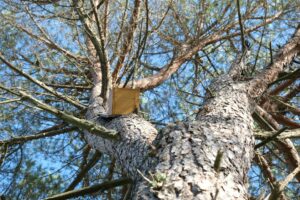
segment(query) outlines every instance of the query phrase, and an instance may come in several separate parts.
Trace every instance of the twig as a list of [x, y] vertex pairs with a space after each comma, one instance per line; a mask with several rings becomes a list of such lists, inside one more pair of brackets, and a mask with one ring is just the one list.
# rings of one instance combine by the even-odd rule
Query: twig
[[11, 89], [4, 86], [0, 84], [0, 89], [2, 89], [20, 97], [24, 100], [25, 100], [31, 103], [37, 107], [48, 112], [53, 114], [59, 118], [79, 128], [87, 130], [91, 133], [98, 135], [104, 138], [111, 139], [117, 139], [118, 137], [118, 133], [114, 130], [110, 130], [95, 123], [88, 120], [78, 118], [72, 115], [68, 114], [53, 107], [44, 103], [23, 91], [16, 92]]
[[67, 102], [72, 104], [78, 108], [83, 109], [83, 110], [86, 109], [86, 106], [83, 105], [76, 100], [72, 99], [71, 98], [60, 93], [49, 87], [42, 82], [34, 78], [28, 74], [19, 69], [13, 65], [3, 57], [2, 53], [0, 51], [0, 60], [4, 63], [11, 69], [27, 79], [32, 82], [39, 86], [48, 92], [54, 95], [59, 98], [64, 100]]
[[272, 44], [273, 43], [269, 42], [269, 46], [270, 60], [270, 64], [273, 64], [273, 55]]
[[283, 191], [290, 181], [292, 181], [295, 177], [300, 171], [300, 165], [292, 171], [285, 179], [277, 183], [268, 200], [278, 200]]
[[18, 101], [22, 100], [20, 99], [22, 98], [18, 98], [16, 99], [11, 99], [3, 101], [0, 102], [0, 106], [2, 104], [6, 104]]
[[76, 177], [67, 188], [65, 191], [65, 192], [73, 190], [78, 184], [82, 179], [87, 172], [96, 164], [97, 164], [97, 162], [101, 157], [102, 154], [98, 151], [96, 151], [93, 156], [89, 161], [81, 170], [77, 175]]
[[247, 47], [246, 46], [244, 35], [244, 31], [242, 19], [240, 8], [240, 4], [239, 0], [237, 0], [237, 7], [238, 17], [240, 29], [241, 37], [242, 48], [242, 52], [245, 52]]
[[124, 178], [122, 179], [104, 182], [100, 184], [97, 184], [92, 186], [86, 187], [76, 190], [66, 192], [44, 199], [45, 200], [61, 200], [78, 197], [93, 193], [110, 189], [116, 187], [131, 183], [131, 180], [128, 178]]
[[281, 129], [271, 136], [267, 138], [258, 144], [255, 145], [255, 149], [259, 148], [265, 145], [273, 140], [287, 129], [287, 127], [285, 127]]
[[[278, 136], [277, 137], [278, 139], [295, 138], [300, 138], [300, 129], [290, 129], [292, 130], [287, 130], [282, 133]], [[258, 130], [260, 131], [254, 131], [254, 135], [256, 139], [264, 140], [270, 137], [276, 133], [278, 132], [276, 131], [262, 131]]]
[[71, 127], [63, 129], [58, 129], [62, 125], [57, 125], [59, 126], [54, 126], [56, 130], [52, 130], [53, 128], [52, 126], [49, 131], [49, 129], [48, 129], [41, 131], [37, 134], [32, 135], [28, 135], [19, 137], [11, 138], [13, 139], [4, 140], [0, 141], [0, 145], [7, 144], [9, 145], [14, 144], [20, 144], [25, 143], [25, 142], [39, 139], [49, 137], [55, 136], [60, 134], [73, 131], [77, 129], [77, 127]]
[[39, 108], [40, 108], [51, 113], [67, 122], [68, 122], [79, 128], [81, 128], [89, 131], [90, 132], [100, 136], [104, 138], [111, 139], [117, 139], [117, 132], [113, 130], [109, 130], [88, 120], [78, 118], [72, 115], [68, 114], [42, 102], [36, 99], [30, 95], [22, 91], [19, 91], [19, 94], [26, 100], [30, 102]]

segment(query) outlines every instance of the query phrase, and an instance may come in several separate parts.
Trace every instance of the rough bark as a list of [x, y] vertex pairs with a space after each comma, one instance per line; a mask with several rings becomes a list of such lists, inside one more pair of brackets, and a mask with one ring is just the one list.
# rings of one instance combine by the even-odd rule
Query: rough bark
[[106, 127], [110, 127], [118, 132], [119, 136], [119, 140], [115, 141], [107, 140], [95, 135], [93, 135], [88, 132], [87, 131], [85, 135], [87, 140], [90, 145], [101, 152], [106, 153], [116, 158], [116, 160], [123, 168], [132, 179], [137, 179], [138, 175], [137, 169], [144, 171], [149, 168], [152, 161], [149, 159], [149, 154], [152, 150], [152, 143], [157, 135], [157, 131], [152, 124], [140, 117], [134, 114], [112, 118], [104, 118], [100, 115], [106, 113], [106, 108], [103, 104], [102, 96], [100, 96], [101, 90], [101, 83], [99, 82], [92, 90], [91, 97], [87, 113], [86, 115], [87, 119], [94, 121], [105, 126]]
[[[118, 162], [135, 182], [133, 190], [133, 199], [217, 199], [222, 196], [228, 199], [247, 199], [247, 174], [253, 154], [252, 117], [251, 119], [252, 105], [248, 97], [245, 83], [234, 83], [229, 76], [224, 76], [214, 83], [215, 96], [209, 100], [199, 115], [197, 121], [172, 125], [159, 134], [152, 125], [143, 119], [135, 115], [124, 116], [113, 119], [105, 119], [97, 117], [96, 112], [98, 104], [91, 102], [88, 114], [89, 118], [95, 120], [108, 128], [113, 128], [119, 132], [121, 139], [117, 142], [112, 142], [88, 133], [85, 135], [88, 141], [94, 148], [114, 156]], [[223, 152], [220, 170], [214, 168], [216, 158], [219, 151]], [[153, 177], [158, 175], [167, 177], [157, 182]], [[93, 91], [96, 98], [100, 98], [95, 86]], [[149, 178], [153, 183], [144, 180], [142, 176]], [[156, 156], [152, 155], [156, 147]], [[161, 183], [163, 187], [158, 187]]]
[[103, 118], [98, 114], [105, 113], [106, 109], [101, 98], [101, 81], [96, 81], [93, 89], [87, 114], [87, 118], [107, 127], [114, 129], [119, 133], [120, 137], [119, 141], [112, 141], [86, 132], [86, 139], [90, 145], [102, 152], [107, 153], [115, 158], [117, 163], [122, 166], [125, 171], [133, 181], [133, 187], [131, 199], [186, 199], [248, 199], [247, 190], [247, 174], [253, 155], [254, 138], [252, 129], [253, 123], [251, 115], [254, 109], [252, 99], [260, 96], [271, 82], [275, 80], [279, 72], [283, 70], [285, 64], [289, 63], [299, 51], [299, 28], [293, 37], [277, 56], [271, 66], [251, 81], [239, 81], [239, 76], [242, 71], [243, 58], [239, 64], [234, 64], [230, 71], [235, 73], [220, 76], [210, 87], [211, 94], [194, 122], [181, 123], [169, 126], [163, 131], [158, 134], [153, 125], [136, 115], [131, 115], [114, 118]]
[[[135, 199], [220, 199], [221, 197], [225, 199], [247, 199], [247, 172], [250, 166], [253, 155], [253, 145], [254, 141], [252, 131], [252, 120], [251, 115], [252, 109], [252, 105], [246, 92], [246, 85], [243, 83], [233, 83], [229, 77], [223, 77], [222, 81], [217, 83], [218, 87], [214, 97], [208, 101], [204, 109], [200, 113], [196, 121], [187, 123], [183, 123], [168, 127], [162, 134], [158, 142], [157, 164], [153, 168], [153, 174], [162, 174], [167, 176], [163, 187], [156, 190], [145, 182], [136, 185], [140, 185], [135, 193]], [[217, 155], [220, 150], [223, 154], [219, 171], [214, 167]]]

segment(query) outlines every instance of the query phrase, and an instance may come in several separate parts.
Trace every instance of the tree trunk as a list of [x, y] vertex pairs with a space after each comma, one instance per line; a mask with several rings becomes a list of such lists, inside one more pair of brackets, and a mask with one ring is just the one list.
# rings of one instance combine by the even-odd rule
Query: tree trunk
[[[95, 120], [109, 128], [113, 128], [119, 132], [121, 138], [117, 143], [86, 133], [87, 140], [93, 147], [114, 157], [134, 181], [132, 199], [221, 199], [247, 199], [247, 174], [253, 155], [253, 148], [254, 140], [252, 132], [252, 105], [247, 93], [247, 83], [234, 83], [229, 76], [222, 76], [210, 88], [215, 91], [213, 95], [207, 102], [198, 116], [196, 121], [171, 125], [159, 134], [152, 125], [143, 119], [135, 115], [124, 116], [109, 120], [97, 118], [95, 110], [97, 110], [97, 98], [92, 98], [88, 117]], [[98, 92], [95, 88], [93, 92], [95, 97]], [[220, 167], [217, 166], [219, 162], [215, 160], [220, 160]]]
[[[95, 78], [87, 115], [88, 119], [118, 131], [120, 137], [119, 141], [112, 141], [86, 132], [85, 136], [90, 145], [104, 153], [111, 155], [124, 170], [133, 181], [132, 194], [131, 199], [182, 199], [186, 200], [193, 199], [207, 200], [226, 199], [248, 199], [247, 186], [247, 173], [250, 167], [253, 154], [254, 139], [253, 134], [253, 120], [251, 115], [254, 109], [253, 98], [259, 97], [276, 78], [279, 72], [283, 70], [285, 65], [291, 62], [293, 58], [300, 50], [299, 36], [300, 28], [298, 27], [295, 33], [288, 43], [283, 47], [268, 68], [249, 81], [239, 81], [244, 65], [243, 57], [231, 66], [228, 74], [220, 76], [210, 87], [211, 93], [197, 117], [196, 121], [171, 125], [159, 134], [154, 126], [137, 115], [122, 116], [112, 119], [102, 118], [98, 115], [106, 112], [101, 95], [101, 75]], [[95, 65], [96, 69], [101, 68]]]
[[[209, 100], [199, 115], [196, 121], [169, 126], [162, 134], [158, 144], [159, 151], [157, 155], [158, 161], [154, 168], [154, 173], [164, 174], [167, 178], [164, 182], [164, 186], [158, 189], [140, 184], [136, 195], [136, 199], [153, 199], [152, 193], [160, 199], [247, 199], [247, 173], [250, 166], [253, 155], [253, 149], [254, 139], [252, 135], [252, 129], [251, 104], [246, 91], [246, 84], [240, 83], [235, 84], [227, 77], [223, 77], [214, 84], [216, 91], [213, 98]], [[223, 154], [220, 163], [220, 168], [216, 170], [216, 158]]]
[[279, 72], [283, 70], [285, 65], [291, 62], [293, 58], [300, 50], [299, 40], [300, 30], [299, 26], [294, 35], [278, 54], [271, 65], [252, 80], [246, 82], [238, 81], [243, 65], [243, 59], [232, 66], [228, 74], [220, 76], [210, 87], [211, 94], [197, 116], [197, 120], [193, 122], [181, 123], [169, 126], [163, 131], [158, 133], [152, 124], [135, 115], [122, 116], [114, 119], [103, 119], [97, 115], [106, 112], [100, 94], [101, 87], [100, 82], [96, 82], [93, 89], [87, 114], [87, 118], [95, 121], [109, 128], [113, 128], [119, 132], [120, 140], [112, 141], [93, 135], [87, 132], [86, 137], [87, 141], [95, 148], [114, 157], [133, 181], [132, 199], [187, 199], [248, 199], [247, 190], [247, 175], [253, 155], [254, 138], [252, 128], [253, 124], [252, 115], [254, 105], [252, 99], [260, 96], [276, 78]]

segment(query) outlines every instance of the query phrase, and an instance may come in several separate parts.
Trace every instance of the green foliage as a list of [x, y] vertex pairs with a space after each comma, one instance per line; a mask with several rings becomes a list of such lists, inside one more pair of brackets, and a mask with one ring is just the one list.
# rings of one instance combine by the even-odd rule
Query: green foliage
[[[173, 57], [184, 44], [194, 45], [200, 40], [219, 35], [221, 39], [208, 43], [195, 56], [185, 61], [181, 68], [160, 86], [143, 93], [141, 104], [141, 115], [156, 125], [160, 129], [170, 122], [194, 120], [206, 97], [208, 86], [214, 78], [226, 72], [241, 48], [235, 1], [223, 0], [214, 0], [202, 1], [196, 0], [164, 1], [148, 0], [148, 11], [144, 0], [142, 2], [140, 18], [130, 51], [124, 61], [119, 81], [124, 82], [136, 65], [135, 73], [130, 79], [135, 80], [153, 75], [173, 61]], [[15, 66], [58, 91], [87, 105], [93, 83], [92, 76], [90, 71], [91, 63], [99, 60], [90, 57], [86, 42], [87, 35], [84, 27], [70, 1], [64, 0], [54, 4], [37, 5], [29, 1], [12, 0], [14, 1], [2, 0], [0, 4], [0, 52]], [[84, 151], [86, 144], [82, 132], [74, 131], [45, 139], [10, 145], [0, 171], [0, 192], [12, 199], [39, 199], [62, 192], [67, 188], [78, 172], [88, 161], [93, 153]], [[275, 54], [278, 49], [277, 45], [285, 44], [299, 20], [299, 2], [292, 0], [275, 0], [259, 1], [240, 1], [245, 29], [254, 27], [264, 22], [264, 16], [272, 16], [281, 11], [282, 16], [268, 25], [259, 27], [245, 35], [251, 44], [251, 53], [248, 64], [254, 68], [252, 76], [260, 72], [270, 60], [268, 45], [271, 40]], [[7, 104], [0, 104], [0, 140], [7, 140], [15, 137], [32, 135], [58, 124], [66, 125], [62, 120], [23, 101], [17, 101]], [[130, 22], [134, 2], [123, 0], [109, 1], [109, 12], [106, 17], [104, 3], [99, 8], [99, 20], [104, 23], [107, 16], [107, 30], [105, 45], [112, 72], [116, 65]], [[47, 104], [81, 118], [85, 118], [85, 112], [47, 92], [10, 69], [0, 61], [0, 84], [17, 90], [21, 88]], [[110, 175], [111, 158], [104, 155], [77, 186], [77, 188], [101, 182], [110, 178], [122, 177], [122, 169], [116, 167]], [[258, 196], [257, 190], [261, 187], [271, 191], [260, 170], [254, 165], [252, 171], [249, 175], [251, 184], [250, 190], [253, 196]], [[287, 176], [287, 165], [281, 161], [282, 155], [269, 157], [273, 162], [272, 172], [278, 179]], [[155, 173], [152, 178], [152, 188], [159, 188], [165, 183], [166, 175], [162, 173]], [[103, 199], [119, 199], [123, 191], [119, 188], [101, 194]], [[286, 196], [292, 199], [297, 196], [297, 185], [292, 182], [286, 190]], [[0, 89], [0, 102], [17, 97]], [[90, 1], [84, 1], [84, 11], [91, 11]], [[94, 33], [98, 33], [98, 28], [94, 23], [91, 27]], [[261, 153], [269, 154], [275, 147], [271, 146], [269, 151]], [[58, 87], [58, 85], [79, 87]]]
[[8, 192], [6, 197], [10, 199], [20, 198], [25, 199], [39, 199], [44, 198], [49, 195], [54, 195], [57, 191], [61, 191], [63, 187], [63, 181], [62, 177], [58, 174], [51, 174], [35, 161], [33, 160], [26, 160], [24, 164], [22, 165], [15, 182], [12, 189]]

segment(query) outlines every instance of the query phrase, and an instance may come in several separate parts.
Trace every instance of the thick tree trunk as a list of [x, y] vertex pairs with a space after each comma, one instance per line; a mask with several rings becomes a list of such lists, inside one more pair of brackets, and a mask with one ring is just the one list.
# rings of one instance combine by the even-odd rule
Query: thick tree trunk
[[211, 86], [212, 95], [200, 111], [196, 121], [168, 126], [165, 130], [158, 134], [156, 130], [150, 123], [135, 115], [123, 116], [110, 120], [99, 118], [99, 114], [105, 112], [100, 94], [101, 86], [97, 80], [92, 91], [90, 105], [87, 114], [88, 119], [96, 121], [109, 128], [113, 128], [119, 132], [121, 138], [117, 142], [108, 140], [86, 132], [86, 140], [95, 148], [114, 157], [132, 179], [134, 183], [131, 199], [185, 199], [198, 199], [202, 200], [213, 199], [248, 199], [247, 192], [247, 174], [253, 155], [254, 139], [252, 129], [253, 123], [251, 115], [254, 107], [250, 99], [260, 96], [271, 82], [275, 80], [278, 74], [293, 58], [300, 50], [299, 38], [300, 32], [299, 27], [293, 37], [282, 49], [268, 68], [253, 79], [247, 82], [237, 82], [241, 67], [237, 64], [233, 65], [228, 75], [220, 76]]
[[[97, 149], [113, 156], [135, 182], [133, 192], [133, 199], [216, 199], [222, 198], [227, 199], [247, 199], [247, 174], [253, 154], [253, 146], [251, 104], [248, 97], [245, 83], [234, 83], [228, 76], [224, 76], [211, 87], [215, 90], [214, 95], [207, 103], [199, 114], [197, 121], [172, 125], [168, 126], [164, 131], [159, 134], [152, 125], [143, 119], [135, 115], [124, 116], [109, 120], [98, 119], [96, 115], [97, 105], [98, 91], [94, 88], [94, 96], [91, 100], [91, 105], [88, 116], [109, 128], [113, 128], [120, 133], [121, 139], [117, 142], [112, 142], [87, 133], [86, 137], [89, 143]], [[220, 163], [220, 168], [216, 169], [216, 158], [223, 154]]]
[[[152, 170], [154, 174], [161, 174], [166, 175], [166, 179], [162, 188], [157, 189], [145, 184], [138, 184], [138, 190], [135, 194], [135, 199], [153, 199], [155, 195], [159, 199], [243, 199], [247, 199], [247, 173], [250, 166], [253, 155], [253, 149], [254, 139], [252, 135], [252, 129], [251, 104], [246, 93], [246, 84], [240, 83], [235, 84], [225, 77], [221, 82], [215, 83], [218, 87], [214, 97], [208, 101], [203, 111], [199, 115], [197, 121], [179, 124], [170, 126], [162, 133], [158, 143], [159, 150], [157, 155], [158, 159], [157, 163]], [[219, 152], [223, 152], [220, 165], [220, 169], [216, 169], [216, 159], [221, 153]]]

